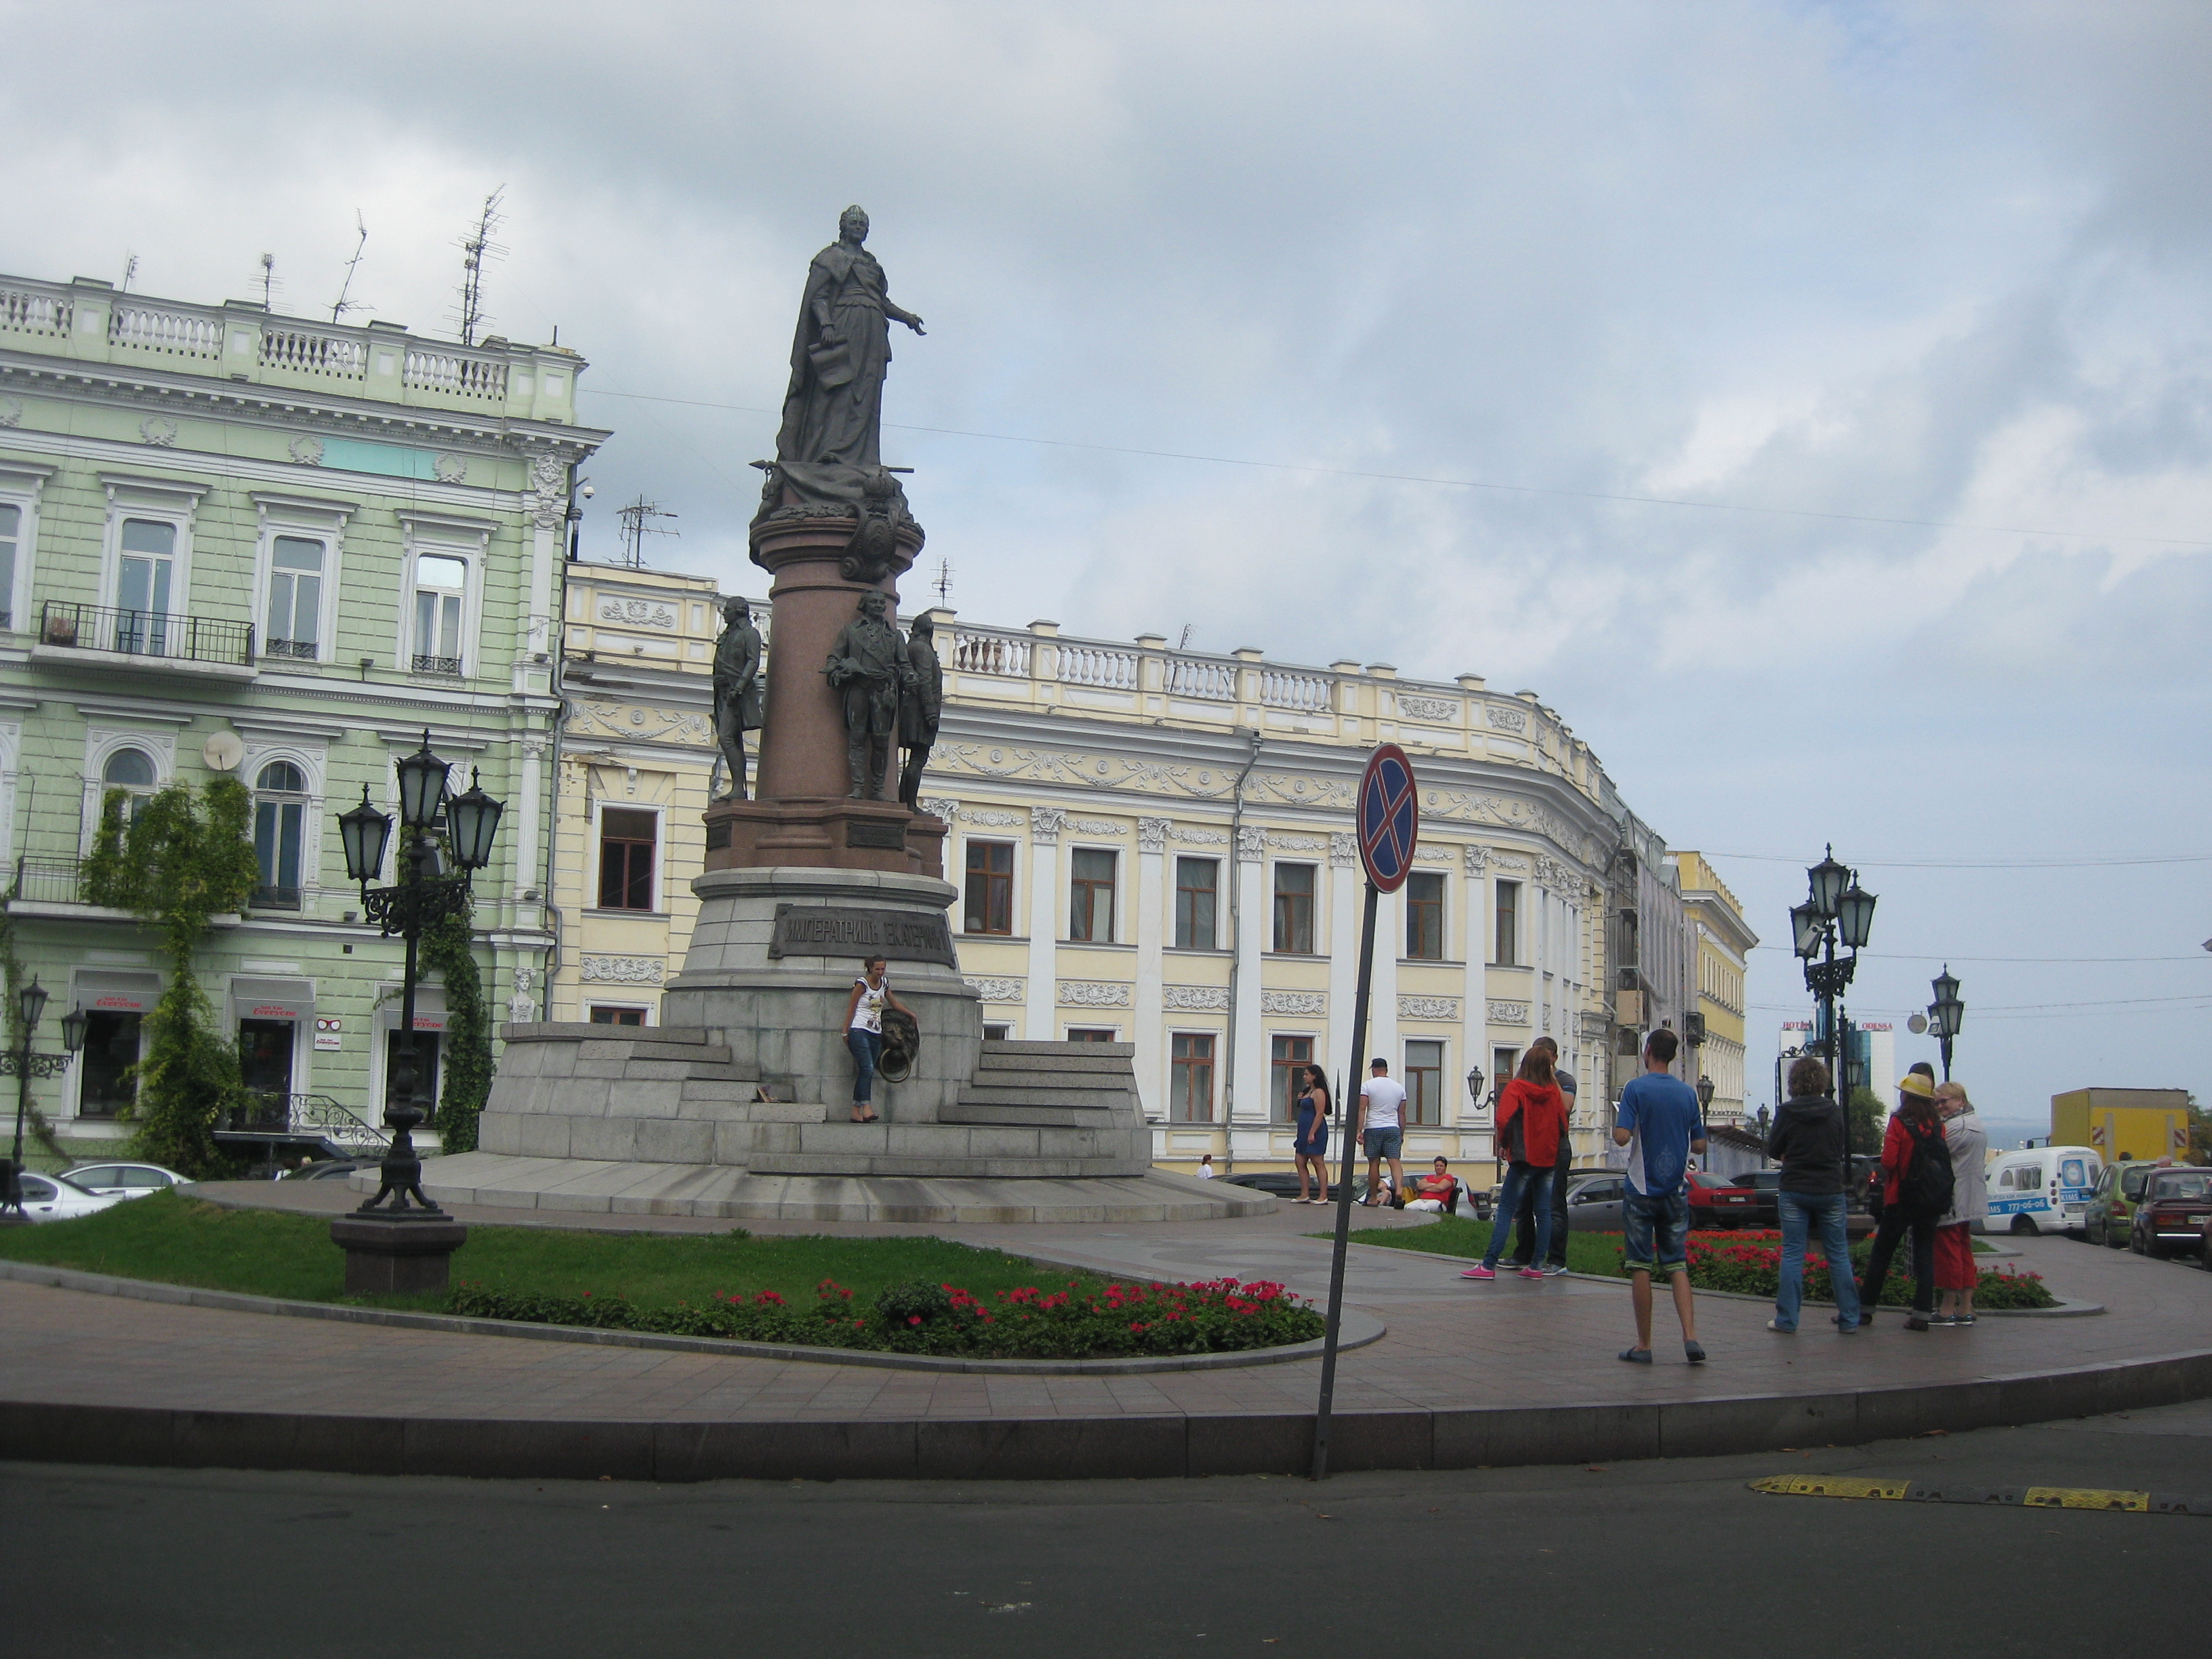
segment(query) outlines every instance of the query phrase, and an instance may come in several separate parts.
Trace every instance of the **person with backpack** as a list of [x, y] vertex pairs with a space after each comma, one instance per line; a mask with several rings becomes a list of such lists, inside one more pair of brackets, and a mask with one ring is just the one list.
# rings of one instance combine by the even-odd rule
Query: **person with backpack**
[[1906, 1330], [1928, 1332], [1935, 1304], [1934, 1265], [1935, 1236], [1938, 1224], [1953, 1206], [1954, 1178], [1949, 1151], [1936, 1106], [1934, 1084], [1916, 1071], [1898, 1083], [1900, 1106], [1887, 1125], [1881, 1158], [1883, 1205], [1880, 1224], [1860, 1287], [1863, 1326], [1870, 1326], [1898, 1245], [1909, 1232], [1911, 1243], [1915, 1300], [1905, 1323]]

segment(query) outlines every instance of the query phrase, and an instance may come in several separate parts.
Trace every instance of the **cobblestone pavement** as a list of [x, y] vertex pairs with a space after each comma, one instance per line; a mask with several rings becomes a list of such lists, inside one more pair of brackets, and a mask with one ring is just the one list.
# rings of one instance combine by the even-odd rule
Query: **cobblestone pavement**
[[[177, 1409], [618, 1421], [870, 1420], [1310, 1413], [1316, 1395], [1318, 1361], [1140, 1376], [1006, 1376], [913, 1372], [358, 1326], [139, 1302], [0, 1282], [0, 1400], [158, 1407]], [[2018, 1265], [2039, 1273], [2059, 1295], [2105, 1304], [2106, 1313], [2081, 1317], [1985, 1317], [1974, 1329], [1908, 1334], [1893, 1312], [1875, 1329], [1848, 1339], [1811, 1322], [1794, 1338], [1765, 1331], [1766, 1304], [1702, 1297], [1697, 1311], [1709, 1364], [1686, 1365], [1662, 1300], [1650, 1368], [1614, 1359], [1631, 1335], [1626, 1286], [1578, 1279], [1467, 1283], [1455, 1262], [1374, 1249], [1355, 1249], [1346, 1295], [1389, 1325], [1383, 1340], [1343, 1356], [1335, 1403], [1345, 1413], [1540, 1405], [1630, 1405], [1886, 1389], [2032, 1374], [2203, 1350], [2212, 1326], [2212, 1273], [2051, 1237], [2024, 1242]], [[1326, 1290], [1328, 1243], [1300, 1236], [1325, 1226], [1328, 1212], [1290, 1206], [1258, 1220], [1121, 1227], [777, 1227], [785, 1231], [929, 1232], [1143, 1277], [1267, 1276], [1316, 1297]], [[295, 1208], [343, 1207], [350, 1197], [310, 1184], [251, 1194]], [[668, 1231], [699, 1231], [702, 1223], [671, 1220]]]

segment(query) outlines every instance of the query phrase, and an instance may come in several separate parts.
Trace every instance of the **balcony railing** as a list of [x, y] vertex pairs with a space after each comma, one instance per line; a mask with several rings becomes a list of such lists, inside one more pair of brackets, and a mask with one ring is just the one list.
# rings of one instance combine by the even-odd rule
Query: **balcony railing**
[[302, 889], [297, 885], [278, 885], [263, 884], [254, 888], [251, 902], [252, 908], [258, 909], [300, 910], [302, 903]]
[[13, 897], [21, 902], [44, 903], [75, 903], [82, 902], [78, 858], [35, 855], [20, 855], [15, 862], [15, 879]]
[[462, 673], [463, 665], [461, 658], [422, 654], [418, 653], [412, 656], [412, 672], [418, 674], [434, 674], [458, 676]]
[[315, 641], [270, 639], [264, 642], [262, 648], [265, 656], [311, 660], [317, 659], [319, 648]]
[[328, 1094], [257, 1091], [250, 1092], [247, 1103], [234, 1109], [222, 1125], [228, 1134], [273, 1139], [319, 1138], [335, 1149], [355, 1153], [387, 1147], [390, 1138]]
[[253, 660], [255, 629], [253, 623], [48, 599], [43, 606], [39, 638], [42, 645], [215, 664], [251, 665]]

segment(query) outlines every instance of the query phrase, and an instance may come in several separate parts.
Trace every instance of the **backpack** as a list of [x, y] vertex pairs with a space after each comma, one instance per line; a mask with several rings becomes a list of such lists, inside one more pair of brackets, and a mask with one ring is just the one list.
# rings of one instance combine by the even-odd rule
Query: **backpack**
[[1914, 1144], [1911, 1157], [1899, 1183], [1899, 1206], [1913, 1219], [1937, 1219], [1952, 1209], [1954, 1190], [1954, 1174], [1947, 1142], [1940, 1127], [1924, 1134], [1908, 1123], [1905, 1127]]

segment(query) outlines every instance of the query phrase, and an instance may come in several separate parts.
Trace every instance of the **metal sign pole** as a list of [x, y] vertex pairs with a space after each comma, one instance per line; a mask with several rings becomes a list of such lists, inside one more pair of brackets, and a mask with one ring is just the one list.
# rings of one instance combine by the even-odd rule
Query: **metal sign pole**
[[[1348, 1093], [1344, 1102], [1343, 1170], [1338, 1196], [1322, 1372], [1314, 1443], [1312, 1478], [1317, 1481], [1326, 1478], [1342, 1301], [1357, 1150], [1352, 1128], [1358, 1120], [1352, 1107], [1354, 1096]], [[1372, 881], [1366, 884], [1351, 1046], [1351, 1076], [1357, 1076], [1365, 1046], [1370, 1010], [1371, 973], [1379, 893]]]

